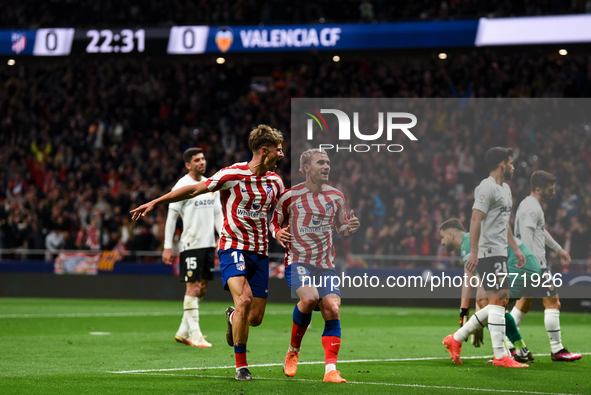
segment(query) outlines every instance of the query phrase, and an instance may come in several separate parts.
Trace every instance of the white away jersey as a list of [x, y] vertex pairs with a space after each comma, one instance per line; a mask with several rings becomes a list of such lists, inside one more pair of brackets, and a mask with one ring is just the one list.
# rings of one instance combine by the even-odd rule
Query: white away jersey
[[275, 172], [268, 172], [263, 176], [257, 176], [251, 172], [247, 162], [235, 164], [219, 171], [205, 183], [210, 191], [220, 191], [224, 216], [224, 223], [222, 229], [219, 248], [223, 250], [234, 249], [259, 253], [264, 255], [268, 255], [268, 217], [271, 206], [285, 191], [284, 185], [280, 177]]
[[534, 197], [528, 195], [520, 204], [517, 210], [515, 222], [514, 233], [516, 236], [521, 238], [524, 233], [524, 227], [531, 228], [533, 235], [533, 244], [531, 249], [534, 254], [540, 263], [540, 267], [546, 268], [545, 231], [545, 219], [543, 210], [538, 200]]
[[479, 241], [478, 258], [497, 256], [507, 257], [507, 248], [508, 244], [507, 237], [510, 216], [512, 209], [512, 198], [510, 186], [505, 183], [498, 185], [495, 179], [491, 175], [481, 182], [474, 192], [475, 200], [473, 208], [483, 212], [485, 215], [481, 223], [481, 232]]
[[307, 263], [323, 268], [333, 268], [335, 255], [332, 233], [333, 226], [341, 235], [345, 234], [348, 227], [348, 219], [346, 213], [346, 204], [342, 192], [326, 184], [320, 193], [312, 192], [302, 182], [286, 192], [278, 202], [270, 229], [273, 235], [282, 227], [290, 225], [291, 233], [293, 237], [291, 245], [286, 249], [285, 266], [289, 265], [294, 262]]
[[[195, 249], [215, 247], [215, 230], [221, 231], [223, 217], [219, 193], [215, 193], [211, 192], [200, 195], [193, 198], [169, 204], [169, 216], [176, 225], [176, 218], [180, 215], [183, 221], [183, 231], [180, 238], [179, 247], [179, 252]], [[195, 181], [188, 173], [173, 186], [172, 191], [188, 185], [198, 184], [200, 181]], [[172, 243], [174, 227], [171, 232], [168, 228], [165, 234], [165, 244], [164, 248], [172, 248]], [[203, 182], [208, 178], [202, 178]]]

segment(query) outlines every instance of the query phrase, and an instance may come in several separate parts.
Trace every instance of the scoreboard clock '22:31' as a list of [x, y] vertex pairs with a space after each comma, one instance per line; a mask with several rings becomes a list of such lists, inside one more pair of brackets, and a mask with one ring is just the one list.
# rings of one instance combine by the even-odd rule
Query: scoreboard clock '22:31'
[[[144, 52], [145, 48], [145, 32], [143, 28], [135, 31], [128, 29], [124, 29], [117, 33], [109, 29], [104, 29], [102, 30], [91, 30], [87, 31], [86, 36], [92, 39], [86, 48], [86, 53], [129, 53], [135, 50], [138, 52]], [[101, 38], [103, 39], [101, 43]]]

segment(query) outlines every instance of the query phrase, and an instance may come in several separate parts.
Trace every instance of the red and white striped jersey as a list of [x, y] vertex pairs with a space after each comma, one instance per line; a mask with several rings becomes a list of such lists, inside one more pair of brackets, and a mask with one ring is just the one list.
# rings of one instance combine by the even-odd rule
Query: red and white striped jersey
[[344, 196], [342, 192], [331, 186], [325, 184], [322, 191], [318, 193], [310, 191], [304, 183], [300, 183], [289, 190], [280, 198], [275, 210], [270, 228], [271, 233], [275, 236], [278, 230], [289, 224], [293, 242], [286, 248], [285, 267], [294, 262], [307, 263], [323, 268], [330, 268], [334, 267], [335, 252], [332, 235], [333, 226], [340, 235], [348, 235], [348, 221]]
[[285, 191], [284, 183], [275, 172], [268, 172], [263, 176], [257, 176], [249, 169], [247, 161], [222, 169], [205, 182], [210, 192], [220, 191], [224, 220], [219, 245], [221, 250], [234, 249], [258, 253], [268, 255], [268, 219], [270, 208]]

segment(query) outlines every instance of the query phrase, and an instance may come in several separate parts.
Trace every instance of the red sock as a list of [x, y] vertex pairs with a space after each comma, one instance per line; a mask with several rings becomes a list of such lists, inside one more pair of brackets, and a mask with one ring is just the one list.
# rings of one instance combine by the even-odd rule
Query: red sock
[[306, 326], [301, 327], [296, 325], [295, 323], [292, 323], [291, 341], [290, 345], [294, 348], [298, 349], [301, 347], [301, 343], [304, 335], [308, 327]]
[[242, 353], [235, 353], [236, 365], [237, 369], [238, 368], [245, 366], [249, 366], [248, 365], [246, 358], [246, 352]]
[[322, 336], [322, 342], [325, 353], [325, 364], [335, 364], [337, 363], [339, 348], [340, 350], [341, 339], [340, 337], [332, 336]]
[[244, 344], [235, 344], [234, 349], [235, 349], [235, 353], [236, 367], [239, 368], [244, 366], [248, 366], [247, 360], [246, 357], [246, 345]]

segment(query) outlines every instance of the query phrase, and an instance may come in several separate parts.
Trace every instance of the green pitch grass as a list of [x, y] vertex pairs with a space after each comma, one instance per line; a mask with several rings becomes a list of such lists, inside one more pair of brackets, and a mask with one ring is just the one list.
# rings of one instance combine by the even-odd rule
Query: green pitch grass
[[[199, 349], [176, 343], [173, 339], [182, 314], [182, 302], [48, 299], [17, 299], [1, 298], [0, 303], [0, 394], [197, 394], [218, 393], [241, 394], [277, 393], [303, 394], [316, 393], [334, 394], [353, 393], [456, 394], [461, 393], [576, 394], [591, 394], [591, 355], [587, 354], [579, 361], [572, 363], [551, 362], [542, 313], [532, 312], [524, 320], [522, 332], [529, 347], [538, 356], [529, 369], [497, 368], [484, 364], [491, 352], [489, 335], [485, 332], [485, 346], [477, 350], [466, 342], [463, 348], [464, 366], [455, 366], [440, 341], [458, 328], [458, 309], [395, 308], [342, 306], [343, 338], [338, 367], [348, 384], [323, 383], [322, 317], [316, 312], [303, 342], [296, 378], [284, 377], [281, 366], [290, 338], [292, 305], [269, 305], [262, 326], [250, 330], [248, 359], [254, 379], [250, 382], [235, 382], [233, 350], [225, 342], [225, 304], [204, 301], [201, 310], [201, 326], [214, 348]], [[561, 320], [564, 344], [572, 351], [591, 353], [591, 314], [562, 313]]]

